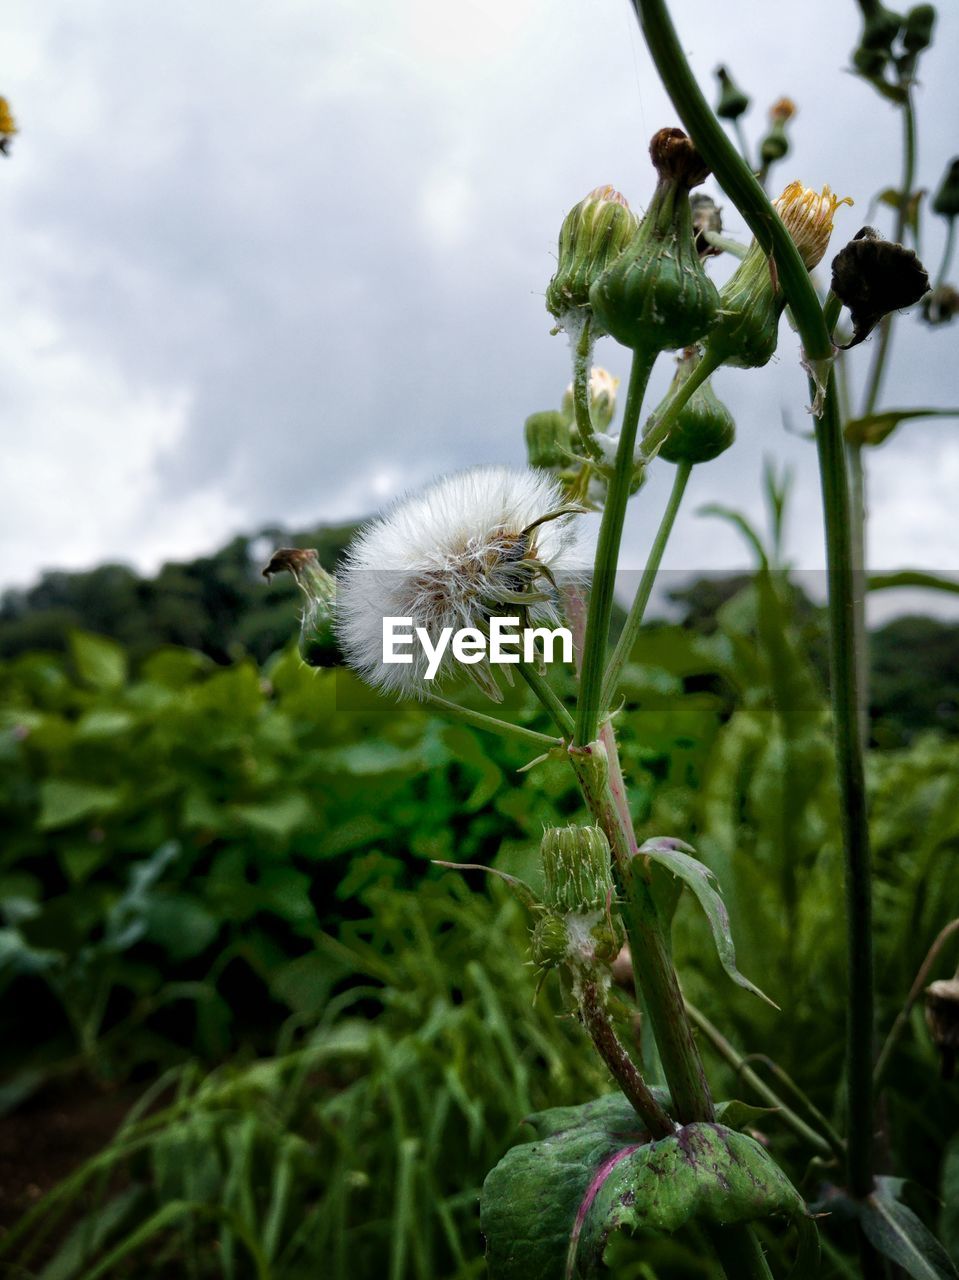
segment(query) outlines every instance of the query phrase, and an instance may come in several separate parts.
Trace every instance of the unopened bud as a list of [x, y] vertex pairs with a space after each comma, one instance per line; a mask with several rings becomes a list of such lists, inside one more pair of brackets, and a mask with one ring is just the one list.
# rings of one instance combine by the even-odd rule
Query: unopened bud
[[767, 168], [773, 163], [784, 158], [788, 154], [790, 143], [786, 131], [786, 125], [796, 113], [795, 104], [789, 99], [784, 97], [775, 102], [769, 112], [770, 129], [760, 143], [760, 157], [763, 167]]
[[954, 1073], [956, 1057], [959, 1050], [959, 978], [934, 981], [925, 989], [925, 1017], [933, 1041], [940, 1055], [943, 1079], [951, 1079]]
[[915, 253], [900, 244], [885, 240], [872, 227], [863, 227], [852, 240], [833, 258], [831, 287], [833, 292], [849, 310], [854, 329], [852, 340], [842, 349], [848, 349], [861, 343], [885, 314], [914, 305], [929, 289], [929, 280], [925, 269]]
[[660, 177], [649, 208], [626, 249], [598, 279], [589, 292], [593, 311], [603, 328], [622, 344], [633, 349], [661, 350], [685, 347], [702, 337], [716, 321], [719, 305], [718, 292], [703, 270], [694, 241], [689, 189], [703, 181], [709, 170], [687, 136], [678, 129], [661, 129], [653, 138], [649, 152]]
[[546, 290], [546, 306], [562, 327], [575, 331], [589, 313], [589, 289], [609, 264], [615, 260], [630, 241], [638, 223], [625, 198], [611, 186], [598, 187], [577, 204], [567, 215], [560, 230], [557, 269]]
[[[616, 395], [620, 380], [601, 367], [595, 366], [590, 370], [588, 386], [591, 421], [596, 431], [606, 431], [615, 415], [616, 405]], [[573, 387], [570, 383], [564, 393], [562, 404], [562, 412], [569, 419], [574, 418]]]
[[[753, 241], [743, 261], [721, 290], [721, 311], [719, 321], [705, 340], [706, 349], [717, 362], [743, 367], [759, 367], [767, 363], [777, 348], [779, 318], [785, 304], [784, 294], [774, 286], [769, 259], [759, 244]], [[774, 205], [797, 248], [807, 269], [812, 270], [822, 258], [828, 245], [836, 209], [844, 203], [853, 203], [848, 198], [838, 199], [827, 185], [819, 193], [797, 181], [788, 185]]]
[[950, 162], [932, 201], [932, 207], [934, 211], [944, 217], [950, 219], [959, 215], [959, 157], [955, 157]]
[[565, 828], [549, 828], [544, 833], [540, 848], [544, 879], [544, 900], [547, 906], [557, 911], [583, 913], [606, 908], [614, 893], [610, 847], [603, 831], [598, 827], [569, 826]]
[[571, 450], [571, 428], [569, 420], [562, 412], [553, 410], [531, 414], [525, 421], [525, 437], [528, 459], [530, 467], [545, 468], [563, 467], [569, 463]]
[[922, 52], [931, 45], [936, 19], [936, 10], [932, 4], [919, 4], [908, 11], [903, 22], [902, 43], [907, 52], [914, 56]]
[[920, 303], [922, 315], [925, 322], [932, 326], [949, 323], [959, 312], [959, 291], [949, 284], [942, 284], [924, 295]]
[[715, 72], [720, 84], [720, 95], [716, 110], [716, 115], [723, 119], [736, 120], [746, 112], [750, 104], [750, 99], [734, 81], [725, 66], [719, 66]]
[[707, 232], [721, 234], [722, 230], [721, 210], [710, 196], [704, 193], [697, 193], [690, 198], [696, 249], [701, 259], [711, 256], [717, 256], [723, 252], [722, 248], [713, 245], [704, 237]]
[[263, 571], [263, 576], [269, 579], [273, 574], [289, 571], [307, 600], [301, 618], [300, 652], [305, 662], [313, 667], [334, 667], [342, 664], [342, 655], [334, 632], [334, 620], [336, 589], [335, 579], [321, 566], [316, 549], [281, 548], [276, 551]]
[[[708, 378], [696, 390], [680, 411], [659, 451], [659, 456], [672, 463], [700, 464], [714, 459], [731, 446], [735, 437], [735, 423], [729, 411], [714, 393]], [[681, 358], [667, 395], [650, 420], [652, 426], [663, 415], [673, 397], [699, 363], [699, 352], [694, 349]]]

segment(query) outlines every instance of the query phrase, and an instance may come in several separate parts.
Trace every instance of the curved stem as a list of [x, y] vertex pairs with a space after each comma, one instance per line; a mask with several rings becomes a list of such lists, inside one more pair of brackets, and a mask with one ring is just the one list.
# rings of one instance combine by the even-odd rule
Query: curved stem
[[893, 1052], [906, 1025], [911, 1011], [924, 987], [930, 971], [943, 946], [952, 934], [959, 932], [959, 917], [949, 922], [940, 932], [932, 944], [917, 974], [903, 1007], [892, 1026], [877, 1059], [874, 1074], [874, 1083], [877, 1091], [881, 1086]]
[[662, 559], [692, 468], [690, 463], [682, 462], [677, 465], [674, 481], [668, 502], [651, 548], [645, 569], [624, 626], [606, 670], [600, 704], [608, 709], [613, 703], [624, 666], [636, 641]]
[[[831, 1156], [835, 1153], [832, 1145], [826, 1138], [807, 1124], [748, 1064], [745, 1058], [707, 1017], [697, 1008], [687, 1001], [687, 1010], [696, 1027], [701, 1031], [717, 1054], [726, 1061], [766, 1104], [777, 1110], [779, 1118], [798, 1137], [823, 1156]], [[844, 1152], [841, 1147], [837, 1154], [844, 1159]]]
[[590, 593], [574, 739], [581, 748], [596, 738], [598, 728], [602, 679], [605, 663], [617, 565], [625, 515], [633, 473], [633, 454], [642, 403], [649, 376], [658, 352], [651, 350], [636, 350], [633, 355], [629, 385], [613, 475], [610, 480], [599, 534]]
[[573, 344], [573, 400], [575, 424], [583, 446], [592, 459], [599, 462], [603, 461], [603, 452], [596, 437], [591, 415], [589, 384], [593, 346], [590, 315], [584, 318], [580, 332]]
[[599, 1054], [628, 1100], [641, 1118], [652, 1137], [658, 1139], [670, 1136], [675, 1132], [675, 1125], [647, 1086], [642, 1076], [619, 1039], [609, 1018], [605, 994], [593, 979], [583, 979], [578, 1000], [584, 1024]]
[[[832, 703], [840, 792], [845, 870], [848, 971], [850, 1003], [847, 1032], [848, 1150], [848, 1187], [855, 1196], [864, 1196], [872, 1190], [873, 1093], [872, 1082], [873, 983], [870, 862], [862, 749], [858, 712], [858, 681], [854, 625], [854, 581], [851, 569], [849, 502], [835, 380], [830, 370], [816, 431], [822, 486], [828, 565]], [[763, 247], [774, 254], [780, 280], [807, 355], [813, 361], [831, 361], [833, 347], [823, 312], [800, 255], [780, 219], [712, 113], [693, 76], [663, 0], [632, 0], [659, 74], [695, 144]]]
[[529, 745], [548, 749], [562, 745], [562, 740], [533, 730], [504, 721], [492, 716], [464, 707], [437, 695], [428, 695], [425, 699], [426, 705], [434, 707], [445, 715], [480, 729], [506, 737], [513, 737]]

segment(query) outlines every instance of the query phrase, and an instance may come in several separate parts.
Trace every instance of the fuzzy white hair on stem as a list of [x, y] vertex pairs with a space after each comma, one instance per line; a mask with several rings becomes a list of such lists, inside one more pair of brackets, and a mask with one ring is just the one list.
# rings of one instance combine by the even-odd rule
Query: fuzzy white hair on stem
[[446, 628], [485, 630], [493, 614], [518, 614], [534, 626], [558, 623], [556, 575], [577, 570], [575, 508], [567, 503], [556, 481], [545, 472], [497, 467], [478, 467], [444, 477], [418, 493], [404, 497], [360, 531], [349, 548], [338, 576], [337, 632], [347, 663], [372, 685], [401, 696], [423, 697], [437, 690], [454, 669], [469, 675], [497, 702], [502, 696], [487, 663], [459, 666], [447, 651], [433, 681], [425, 679], [429, 661], [421, 646], [413, 644], [411, 664], [389, 663], [383, 661], [383, 618], [411, 618], [413, 628], [422, 627], [434, 643]]

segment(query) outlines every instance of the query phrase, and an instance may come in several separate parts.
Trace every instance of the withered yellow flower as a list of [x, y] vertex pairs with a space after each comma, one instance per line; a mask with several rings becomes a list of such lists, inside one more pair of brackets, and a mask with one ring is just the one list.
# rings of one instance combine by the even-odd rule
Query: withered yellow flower
[[820, 192], [807, 188], [798, 180], [790, 183], [775, 202], [774, 206], [796, 245], [807, 269], [812, 270], [822, 259], [826, 251], [833, 228], [833, 219], [837, 208], [845, 204], [852, 205], [854, 201], [849, 197], [838, 198], [826, 184]]
[[14, 135], [18, 130], [6, 98], [0, 97], [0, 135]]

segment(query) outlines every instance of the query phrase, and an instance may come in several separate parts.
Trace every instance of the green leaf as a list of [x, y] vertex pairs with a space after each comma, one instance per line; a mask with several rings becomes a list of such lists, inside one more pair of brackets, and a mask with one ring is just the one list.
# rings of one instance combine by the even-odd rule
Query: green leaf
[[171, 960], [182, 961], [198, 955], [212, 943], [220, 930], [220, 922], [197, 897], [185, 893], [175, 893], [148, 901], [145, 911], [145, 938], [164, 948]]
[[607, 1242], [614, 1232], [671, 1234], [692, 1221], [717, 1225], [732, 1225], [779, 1216], [802, 1223], [806, 1215], [802, 1198], [759, 1144], [718, 1124], [690, 1124], [661, 1141], [652, 1142], [624, 1097], [614, 1094], [577, 1108], [559, 1108], [529, 1118], [537, 1139], [511, 1149], [485, 1180], [481, 1204], [481, 1227], [487, 1239], [489, 1280], [589, 1280], [600, 1275]]
[[735, 948], [732, 940], [728, 913], [719, 891], [713, 884], [715, 877], [709, 868], [692, 855], [694, 851], [682, 842], [671, 838], [661, 837], [646, 841], [637, 854], [665, 867], [684, 882], [693, 892], [708, 918], [719, 959], [726, 973], [739, 985], [778, 1009], [777, 1005], [739, 971], [735, 961]]
[[101, 636], [74, 630], [69, 637], [70, 652], [80, 680], [98, 689], [105, 690], [114, 690], [123, 686], [127, 677], [127, 660], [124, 651], [118, 644]]
[[87, 818], [104, 816], [118, 807], [121, 798], [119, 790], [71, 780], [48, 779], [42, 783], [40, 793], [41, 805], [37, 825], [40, 830], [45, 831], [63, 827]]
[[953, 417], [959, 416], [959, 409], [906, 408], [908, 409], [892, 409], [849, 420], [845, 427], [846, 437], [849, 443], [870, 446], [880, 445], [902, 422], [915, 419]]
[[274, 800], [255, 804], [237, 805], [233, 807], [233, 813], [246, 825], [261, 833], [283, 840], [288, 839], [296, 829], [308, 825], [312, 816], [310, 806], [301, 794], [295, 793]]
[[942, 1165], [940, 1188], [940, 1198], [942, 1205], [939, 1224], [939, 1232], [943, 1243], [953, 1262], [959, 1264], [959, 1133], [951, 1138], [946, 1148]]
[[942, 591], [953, 594], [959, 594], [959, 580], [927, 572], [906, 570], [887, 574], [871, 575], [866, 580], [866, 589], [871, 591], [902, 588], [922, 588]]
[[900, 1180], [878, 1179], [878, 1190], [861, 1206], [859, 1216], [863, 1231], [878, 1252], [900, 1266], [915, 1280], [959, 1280], [959, 1274], [943, 1247], [916, 1215], [896, 1198]]

